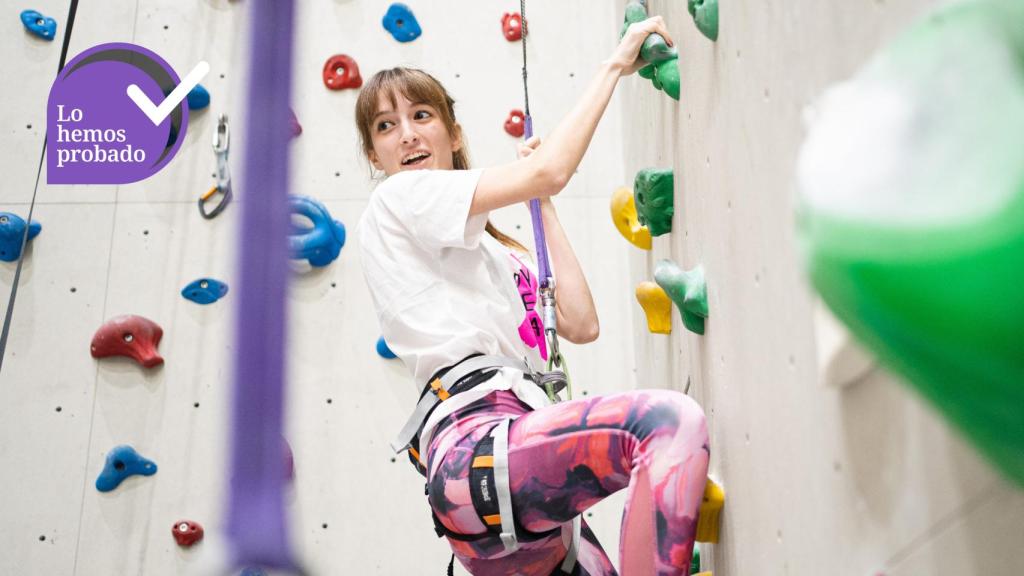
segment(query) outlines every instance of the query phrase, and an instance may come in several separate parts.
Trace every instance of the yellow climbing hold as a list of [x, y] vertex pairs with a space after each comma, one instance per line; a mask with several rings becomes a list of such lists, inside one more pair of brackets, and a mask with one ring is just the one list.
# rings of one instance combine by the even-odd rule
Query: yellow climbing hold
[[721, 512], [725, 502], [725, 493], [721, 486], [709, 477], [706, 484], [702, 502], [699, 509], [696, 533], [696, 540], [700, 542], [717, 543], [719, 539], [719, 531]]
[[649, 331], [657, 334], [670, 334], [672, 324], [671, 320], [672, 302], [664, 290], [654, 282], [646, 281], [640, 283], [636, 289], [636, 298], [646, 314]]
[[611, 202], [611, 213], [614, 224], [620, 233], [631, 243], [644, 250], [652, 250], [652, 238], [649, 229], [639, 223], [633, 192], [627, 188], [620, 188], [613, 194]]

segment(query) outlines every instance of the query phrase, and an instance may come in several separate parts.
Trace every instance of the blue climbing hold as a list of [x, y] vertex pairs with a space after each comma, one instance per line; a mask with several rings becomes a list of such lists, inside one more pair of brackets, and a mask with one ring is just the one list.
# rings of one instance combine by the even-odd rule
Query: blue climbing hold
[[225, 296], [228, 291], [228, 286], [224, 283], [214, 279], [208, 278], [202, 278], [187, 285], [181, 292], [182, 296], [191, 301], [204, 305], [213, 303]]
[[97, 490], [107, 492], [114, 490], [127, 478], [134, 475], [153, 476], [157, 471], [157, 464], [139, 455], [131, 446], [122, 445], [116, 447], [108, 454], [104, 468], [95, 483]]
[[187, 101], [189, 110], [200, 110], [205, 108], [209, 105], [211, 97], [209, 93], [201, 84], [197, 84], [187, 95]]
[[407, 5], [400, 3], [394, 3], [390, 5], [383, 19], [383, 26], [398, 42], [411, 42], [420, 36], [422, 32], [421, 28], [415, 16]]
[[393, 359], [397, 357], [390, 349], [382, 335], [378, 340], [376, 346], [376, 350], [378, 354], [382, 357], [386, 359]]
[[[21, 256], [21, 245], [26, 224], [24, 219], [15, 214], [7, 212], [0, 212], [0, 260], [8, 262], [15, 261]], [[33, 220], [29, 228], [28, 241], [34, 238], [41, 232], [41, 224]]]
[[37, 11], [29, 9], [21, 12], [20, 16], [23, 24], [28, 31], [34, 35], [45, 40], [51, 41], [55, 38], [57, 26], [56, 21], [52, 18], [44, 16]]
[[292, 259], [307, 259], [312, 266], [317, 267], [326, 266], [337, 258], [346, 240], [346, 229], [342, 223], [333, 219], [323, 204], [311, 197], [294, 195], [290, 197], [290, 208], [292, 213], [308, 218], [313, 223], [312, 227], [293, 224], [293, 230], [289, 238], [289, 245]]

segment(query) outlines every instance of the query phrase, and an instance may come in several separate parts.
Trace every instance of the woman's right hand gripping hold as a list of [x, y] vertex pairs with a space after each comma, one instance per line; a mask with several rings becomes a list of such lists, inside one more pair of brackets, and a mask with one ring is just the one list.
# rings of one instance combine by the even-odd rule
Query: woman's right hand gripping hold
[[557, 194], [565, 187], [577, 168], [588, 147], [620, 77], [634, 73], [646, 64], [639, 56], [641, 46], [649, 34], [661, 33], [670, 47], [673, 43], [661, 16], [657, 16], [630, 25], [612, 54], [605, 60], [571, 111], [564, 117], [536, 151], [528, 156], [509, 163], [485, 169], [480, 177], [470, 210], [473, 215], [537, 198], [549, 197]]

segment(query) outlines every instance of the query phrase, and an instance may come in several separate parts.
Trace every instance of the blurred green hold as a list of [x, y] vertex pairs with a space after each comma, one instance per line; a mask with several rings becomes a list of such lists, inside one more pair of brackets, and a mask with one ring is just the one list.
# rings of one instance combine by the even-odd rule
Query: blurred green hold
[[888, 366], [932, 404], [1017, 486], [1024, 487], [1024, 155], [1024, 3], [1019, 0], [980, 0], [956, 3], [932, 13], [876, 55], [854, 78], [825, 94], [801, 154], [798, 169], [801, 238], [812, 284], [837, 317]]
[[651, 168], [638, 171], [634, 183], [634, 199], [640, 224], [648, 227], [652, 236], [659, 236], [671, 231], [674, 212], [674, 177], [671, 169], [658, 169]]
[[[637, 72], [641, 77], [651, 80], [657, 89], [665, 91], [669, 96], [678, 101], [680, 97], [678, 62], [678, 52], [676, 48], [668, 46], [664, 38], [659, 34], [651, 34], [645, 40], [640, 52], [641, 58], [649, 64]], [[620, 34], [620, 38], [624, 35], [630, 24], [645, 20], [648, 16], [647, 8], [643, 3], [633, 0], [626, 5], [624, 21]]]
[[[677, 58], [679, 52], [673, 47], [669, 47], [664, 38], [659, 34], [651, 34], [645, 39], [640, 52], [641, 58], [649, 63], [654, 64]], [[633, 0], [626, 5], [624, 21], [620, 33], [620, 39], [631, 24], [642, 21], [648, 18], [647, 8], [640, 2]]]
[[701, 335], [705, 334], [705, 321], [708, 316], [707, 289], [703, 267], [698, 266], [688, 271], [682, 269], [671, 260], [663, 259], [656, 264], [654, 274], [655, 282], [663, 289], [678, 308], [685, 328], [693, 333]]
[[694, 543], [692, 556], [691, 560], [690, 571], [689, 570], [690, 575], [694, 575], [700, 573], [700, 553], [698, 544]]
[[688, 9], [695, 22], [696, 26], [701, 33], [712, 41], [716, 41], [718, 37], [719, 20], [718, 9], [718, 0], [688, 0]]

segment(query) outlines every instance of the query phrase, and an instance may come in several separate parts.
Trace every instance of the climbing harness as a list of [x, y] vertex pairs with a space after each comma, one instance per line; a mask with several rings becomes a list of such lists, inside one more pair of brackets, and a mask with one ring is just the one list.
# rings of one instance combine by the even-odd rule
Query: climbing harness
[[[0, 371], [3, 364], [17, 292], [21, 276], [25, 247], [28, 241], [31, 225], [24, 228], [21, 242], [21, 246], [3, 326], [0, 336]], [[67, 22], [67, 29], [64, 36], [58, 67], [58, 76], [65, 66], [70, 41], [78, 5], [78, 0], [71, 0]], [[45, 158], [47, 140], [45, 135], [37, 170], [36, 180], [28, 214], [24, 222], [31, 224], [37, 195], [43, 162]]]
[[[222, 212], [230, 201], [232, 196], [232, 183], [228, 161], [228, 157], [230, 145], [230, 132], [227, 115], [222, 113], [218, 118], [218, 123], [213, 136], [212, 144], [217, 162], [216, 185], [199, 198], [198, 205], [200, 213], [204, 219], [212, 219]], [[206, 203], [217, 193], [221, 194], [220, 201], [211, 212], [206, 212]]]
[[[549, 404], [548, 396], [543, 391], [559, 392], [565, 387], [566, 379], [561, 371], [535, 372], [526, 361], [506, 357], [475, 354], [435, 374], [424, 387], [415, 410], [391, 445], [395, 452], [407, 451], [411, 462], [424, 477], [428, 476], [427, 464], [422, 455], [428, 449], [434, 428], [446, 417], [498, 390], [510, 390], [533, 410]], [[499, 536], [508, 554], [514, 553], [522, 542], [531, 542], [550, 537], [560, 530], [568, 552], [560, 568], [562, 574], [570, 574], [574, 568], [578, 549], [581, 520], [578, 516], [570, 522], [545, 532], [531, 532], [516, 521], [512, 507], [508, 462], [508, 434], [510, 423], [515, 418], [509, 417], [495, 425], [484, 439], [479, 442], [474, 451], [470, 475], [470, 491], [474, 508], [488, 531], [480, 534], [463, 534], [452, 531], [443, 525], [431, 507], [435, 531], [438, 536], [460, 541], [473, 541]], [[507, 379], [495, 377], [501, 368], [522, 372], [522, 380], [510, 386]], [[451, 575], [454, 554], [448, 568]], [[429, 483], [424, 491], [429, 496]], [[434, 458], [442, 458], [444, 454], [437, 454]]]

